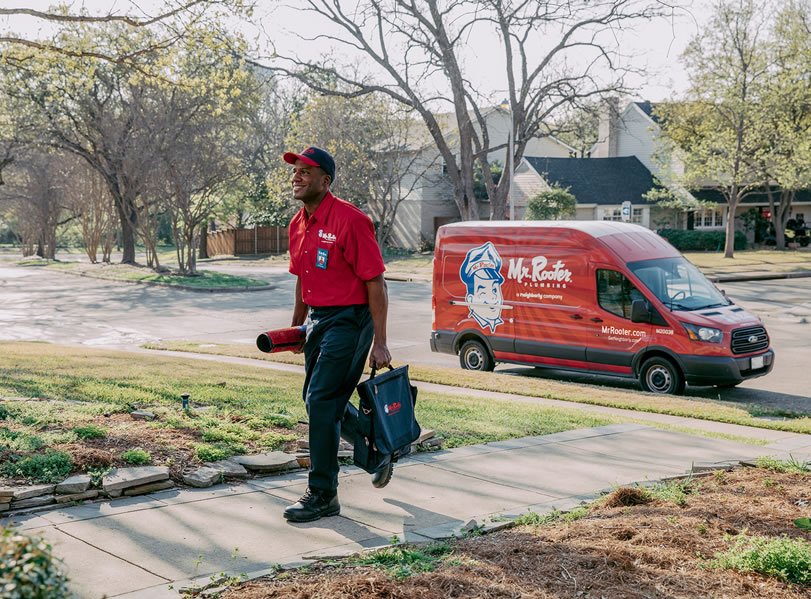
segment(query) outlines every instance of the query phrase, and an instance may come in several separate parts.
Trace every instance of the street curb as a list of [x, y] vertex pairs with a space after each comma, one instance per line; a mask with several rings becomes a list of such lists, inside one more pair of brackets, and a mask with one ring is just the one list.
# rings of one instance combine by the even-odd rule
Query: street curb
[[736, 282], [771, 280], [805, 278], [811, 277], [811, 272], [802, 272], [777, 273], [730, 275], [724, 275], [707, 278], [713, 283]]

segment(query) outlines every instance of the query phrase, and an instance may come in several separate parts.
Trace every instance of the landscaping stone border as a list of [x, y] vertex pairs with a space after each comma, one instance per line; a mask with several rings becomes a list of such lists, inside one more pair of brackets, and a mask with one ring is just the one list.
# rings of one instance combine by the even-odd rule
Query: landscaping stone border
[[[15, 516], [58, 508], [67, 503], [90, 501], [96, 502], [147, 494], [175, 487], [175, 482], [170, 479], [168, 466], [137, 466], [112, 469], [102, 480], [99, 489], [91, 489], [91, 476], [84, 474], [75, 474], [56, 484], [40, 484], [16, 487], [0, 487], [0, 518]], [[299, 452], [295, 454], [277, 451], [258, 454], [234, 456], [223, 461], [206, 463], [194, 470], [183, 475], [182, 482], [190, 487], [206, 488], [221, 482], [280, 475], [309, 468], [309, 444], [302, 438], [298, 443]], [[431, 430], [424, 430], [412, 446], [412, 450], [430, 451], [440, 449], [444, 440]], [[351, 458], [353, 454], [351, 446], [343, 442], [339, 457]]]

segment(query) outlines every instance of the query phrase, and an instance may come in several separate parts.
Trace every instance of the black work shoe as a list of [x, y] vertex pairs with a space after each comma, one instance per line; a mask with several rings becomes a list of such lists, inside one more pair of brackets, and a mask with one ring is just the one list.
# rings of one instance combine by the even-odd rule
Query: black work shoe
[[284, 512], [284, 517], [288, 520], [294, 522], [310, 522], [325, 517], [337, 515], [340, 513], [340, 506], [337, 495], [327, 495], [315, 489], [308, 488], [307, 490], [297, 503], [287, 507]]
[[390, 462], [380, 470], [373, 474], [372, 479], [372, 485], [377, 488], [382, 488], [386, 486], [390, 481], [392, 477], [393, 471], [393, 464], [394, 463]]

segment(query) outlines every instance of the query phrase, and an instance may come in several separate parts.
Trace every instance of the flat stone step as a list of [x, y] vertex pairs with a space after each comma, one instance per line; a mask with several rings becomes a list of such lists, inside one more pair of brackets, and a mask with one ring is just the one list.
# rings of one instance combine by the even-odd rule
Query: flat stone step
[[156, 415], [150, 411], [142, 410], [138, 410], [130, 413], [130, 415], [133, 419], [140, 420], [151, 420], [155, 419]]
[[246, 479], [250, 476], [246, 468], [236, 461], [232, 459], [228, 459], [209, 463], [204, 463], [204, 466], [220, 471], [224, 476], [225, 478]]
[[252, 472], [265, 473], [270, 473], [284, 471], [298, 467], [298, 461], [295, 455], [288, 454], [283, 452], [274, 451], [268, 453], [245, 456], [236, 456], [231, 458]]
[[169, 468], [166, 466], [143, 466], [141, 467], [115, 469], [103, 478], [102, 485], [105, 492], [109, 493], [158, 481], [169, 479]]
[[60, 504], [64, 503], [68, 503], [76, 501], [82, 501], [88, 499], [93, 499], [99, 496], [99, 491], [94, 489], [95, 490], [89, 490], [82, 492], [71, 494], [56, 495], [55, 498], [56, 502]]
[[175, 486], [174, 482], [170, 480], [164, 480], [156, 482], [129, 488], [125, 489], [123, 493], [126, 496], [131, 496], [147, 494], [171, 488]]
[[57, 484], [55, 490], [56, 494], [71, 494], [82, 493], [88, 490], [91, 483], [91, 479], [90, 475], [80, 474], [69, 477], [61, 483]]
[[47, 505], [55, 503], [55, 495], [47, 495], [45, 496], [39, 496], [12, 502], [10, 506], [10, 510], [23, 509]]
[[183, 482], [188, 485], [199, 488], [209, 487], [218, 482], [224, 477], [220, 470], [204, 466], [191, 473], [183, 476]]
[[43, 484], [41, 485], [37, 485], [25, 487], [21, 487], [14, 489], [12, 496], [14, 501], [22, 500], [45, 495], [53, 494], [55, 489], [56, 484]]

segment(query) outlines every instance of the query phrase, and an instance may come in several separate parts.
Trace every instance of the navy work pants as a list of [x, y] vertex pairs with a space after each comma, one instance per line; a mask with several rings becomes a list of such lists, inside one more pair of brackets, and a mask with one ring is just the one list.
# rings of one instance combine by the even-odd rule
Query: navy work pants
[[337, 456], [341, 435], [353, 444], [357, 421], [357, 411], [348, 401], [360, 380], [373, 338], [374, 329], [368, 304], [350, 306], [321, 308], [311, 307], [308, 316], [307, 338], [304, 347], [306, 374], [303, 393], [309, 420], [309, 435], [310, 457], [309, 485], [312, 489], [332, 494], [337, 490], [339, 468]]

